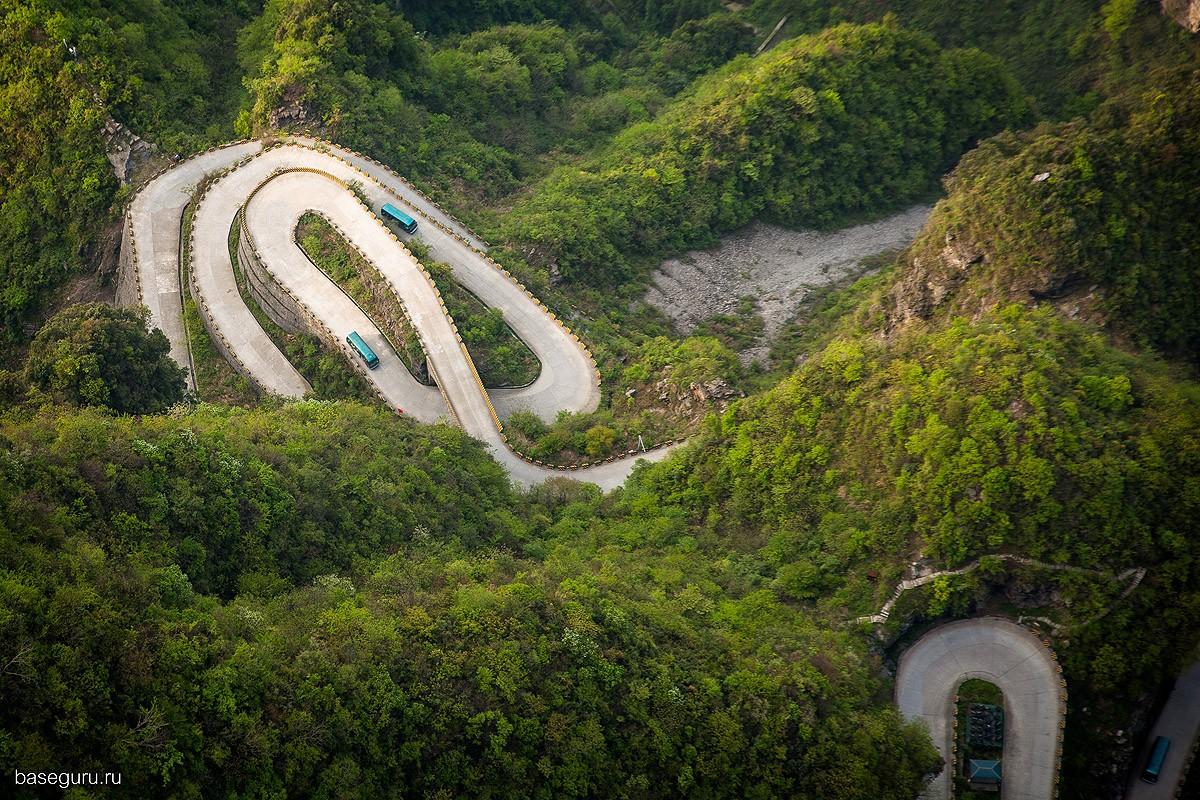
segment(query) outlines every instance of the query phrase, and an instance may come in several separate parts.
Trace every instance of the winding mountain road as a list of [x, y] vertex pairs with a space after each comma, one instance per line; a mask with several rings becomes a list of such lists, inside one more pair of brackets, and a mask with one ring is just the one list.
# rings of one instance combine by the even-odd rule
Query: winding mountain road
[[896, 679], [896, 702], [906, 719], [922, 719], [947, 766], [934, 778], [922, 796], [927, 800], [949, 800], [952, 796], [952, 771], [954, 699], [962, 682], [972, 677], [995, 683], [1003, 692], [1005, 715], [1002, 800], [1051, 800], [1055, 795], [1055, 779], [1058, 771], [1060, 736], [1065, 717], [1065, 695], [1059, 666], [1051, 653], [1031, 631], [1008, 621], [992, 617], [949, 622], [925, 634], [901, 656]]
[[[233, 365], [265, 391], [287, 398], [302, 398], [312, 389], [258, 323], [240, 295], [228, 241], [235, 218], [243, 214], [243, 242], [236, 255], [244, 267], [248, 259], [267, 273], [273, 286], [326, 341], [336, 342], [353, 361], [343, 337], [354, 329], [382, 356], [380, 368], [363, 373], [388, 404], [422, 421], [452, 420], [486, 444], [516, 482], [530, 486], [557, 475], [592, 482], [608, 490], [622, 484], [639, 459], [658, 460], [670, 453], [669, 447], [576, 469], [557, 469], [526, 460], [508, 447], [500, 417], [524, 408], [549, 421], [560, 411], [594, 411], [600, 400], [599, 375], [589, 351], [551, 312], [483, 252], [484, 243], [386, 167], [338, 147], [308, 139], [292, 139], [271, 148], [249, 141], [202, 154], [167, 170], [144, 187], [131, 206], [129, 223], [141, 302], [149, 308], [151, 323], [167, 334], [174, 359], [191, 369], [183, 320], [179, 262], [181, 212], [205, 178], [212, 178], [196, 203], [192, 224], [189, 268], [192, 291], [210, 333], [232, 357]], [[428, 272], [376, 213], [386, 201], [401, 207], [421, 222], [419, 234], [434, 260], [449, 263], [457, 280], [489, 306], [495, 307], [541, 362], [538, 378], [526, 388], [486, 390]], [[297, 220], [310, 210], [332, 221], [386, 279], [403, 305], [425, 348], [438, 388], [416, 382], [366, 313], [310, 262], [293, 238]], [[365, 195], [367, 206], [349, 189], [351, 183]]]

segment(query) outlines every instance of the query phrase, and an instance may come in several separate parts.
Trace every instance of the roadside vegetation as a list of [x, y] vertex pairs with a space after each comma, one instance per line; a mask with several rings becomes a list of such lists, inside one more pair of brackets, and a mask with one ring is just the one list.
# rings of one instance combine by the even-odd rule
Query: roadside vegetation
[[507, 325], [500, 310], [488, 307], [478, 298], [455, 280], [452, 269], [449, 265], [431, 260], [428, 249], [418, 237], [408, 241], [407, 245], [416, 257], [427, 269], [459, 331], [484, 385], [489, 388], [526, 386], [537, 379], [542, 365], [531, 350]]
[[[1050, 619], [1070, 696], [1063, 763], [1064, 798], [1115, 795], [1132, 754], [1119, 737], [1194, 648], [1200, 606], [1200, 384], [1196, 380], [1197, 106], [1200, 45], [1147, 3], [755, 0], [736, 14], [709, 0], [408, 2], [270, 0], [260, 5], [154, 0], [90, 4], [0, 1], [0, 307], [6, 344], [30, 349], [0, 374], [0, 770], [117, 769], [134, 796], [694, 797], [912, 800], [937, 760], [926, 734], [898, 719], [884, 678], [889, 649], [937, 621], [984, 612]], [[112, 262], [112, 228], [132, 190], [113, 179], [101, 133], [109, 114], [171, 153], [274, 129], [310, 129], [390, 163], [499, 245], [492, 251], [589, 343], [602, 371], [601, 409], [548, 423], [518, 412], [507, 423], [519, 450], [548, 462], [574, 464], [687, 435], [691, 443], [609, 495], [563, 480], [518, 493], [483, 447], [453, 427], [417, 425], [383, 411], [342, 355], [260, 320], [323, 398], [284, 405], [262, 400], [218, 359], [190, 302], [185, 309], [204, 402], [185, 402], [161, 340], [136, 312], [70, 309], [38, 330], [47, 301], [72, 273]], [[684, 340], [639, 299], [654, 262], [755, 218], [827, 227], [945, 192], [918, 243], [855, 282], [814, 294], [775, 344], [767, 370], [746, 371], [731, 348], [756, 329], [741, 311]], [[461, 297], [459, 325], [496, 351], [494, 380], [516, 382], [528, 365], [500, 320]], [[914, 559], [948, 570], [979, 560], [979, 569], [904, 594], [876, 641], [853, 620], [877, 610]], [[317, 225], [300, 236], [353, 287], [355, 265]], [[996, 554], [1021, 555], [1096, 573], [1005, 565]], [[749, 55], [785, 13], [789, 24], [763, 56]], [[1102, 576], [1146, 569], [1135, 591]]]
[[239, 292], [244, 303], [271, 340], [309, 384], [314, 398], [326, 400], [339, 399], [352, 399], [373, 405], [380, 402], [369, 383], [354, 367], [340, 349], [332, 346], [310, 331], [293, 332], [285, 330], [266, 314], [251, 293], [237, 255], [238, 238], [240, 234], [240, 221], [235, 219], [230, 231], [229, 250]]

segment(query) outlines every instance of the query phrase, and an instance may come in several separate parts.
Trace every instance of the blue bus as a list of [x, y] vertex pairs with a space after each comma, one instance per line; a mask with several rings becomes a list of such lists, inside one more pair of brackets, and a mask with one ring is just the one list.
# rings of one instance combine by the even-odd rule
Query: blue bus
[[409, 215], [402, 211], [391, 203], [385, 203], [382, 208], [382, 214], [385, 219], [390, 219], [395, 221], [409, 234], [415, 233], [417, 229], [417, 222]]
[[347, 343], [352, 347], [365, 362], [369, 369], [375, 369], [380, 363], [379, 359], [370, 347], [356, 331], [352, 331], [346, 338]]
[[1145, 768], [1140, 776], [1142, 781], [1153, 784], [1157, 782], [1168, 751], [1170, 746], [1170, 739], [1160, 735], [1155, 741]]

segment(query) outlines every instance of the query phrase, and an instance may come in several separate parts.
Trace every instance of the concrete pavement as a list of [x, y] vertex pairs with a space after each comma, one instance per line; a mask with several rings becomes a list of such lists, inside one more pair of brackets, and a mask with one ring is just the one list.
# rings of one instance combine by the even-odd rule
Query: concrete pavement
[[934, 779], [921, 797], [931, 800], [949, 800], [953, 794], [949, 763], [953, 749], [954, 698], [962, 682], [973, 677], [989, 681], [1000, 688], [1004, 697], [1005, 719], [1002, 800], [1049, 800], [1053, 797], [1058, 766], [1058, 739], [1065, 714], [1065, 691], [1061, 686], [1061, 671], [1050, 651], [1028, 630], [1011, 622], [993, 617], [952, 622], [936, 628], [923, 636], [902, 655], [896, 678], [896, 702], [905, 718], [922, 720], [947, 765]]
[[[151, 305], [154, 324], [168, 332], [176, 359], [188, 363], [178, 281], [178, 215], [199, 180], [250, 154], [255, 157], [214, 181], [198, 201], [192, 227], [192, 288], [211, 333], [238, 362], [238, 367], [266, 391], [285, 397], [302, 398], [311, 388], [273, 343], [240, 299], [227, 239], [238, 210], [245, 205], [246, 224], [263, 266], [276, 281], [342, 342], [348, 330], [357, 330], [385, 358], [368, 377], [388, 402], [419, 419], [431, 421], [449, 416], [488, 446], [518, 484], [534, 484], [556, 475], [593, 482], [608, 490], [622, 484], [638, 460], [660, 461], [672, 447], [577, 470], [557, 470], [525, 461], [506, 446], [490, 394], [484, 389], [433, 284], [377, 216], [378, 207], [388, 201], [407, 209], [421, 222], [420, 236], [430, 248], [431, 258], [450, 264], [456, 278], [488, 305], [499, 308], [512, 329], [530, 346], [542, 365], [538, 378], [530, 386], [494, 392], [500, 415], [522, 407], [550, 420], [561, 410], [590, 411], [600, 403], [599, 377], [589, 352], [535, 298], [480, 252], [484, 243], [387, 169], [342, 149], [324, 145], [318, 150], [295, 142], [264, 151], [253, 141], [205, 155], [159, 178], [153, 191], [137, 197], [133, 219], [134, 242], [151, 256], [140, 259], [143, 300]], [[414, 380], [365, 314], [309, 261], [294, 241], [293, 232], [301, 213], [318, 210], [336, 223], [391, 284], [404, 303], [437, 375], [441, 393]], [[342, 184], [354, 181], [363, 187], [372, 207], [368, 211]], [[175, 213], [174, 229], [165, 217]], [[447, 230], [431, 223], [436, 218]]]
[[[490, 396], [497, 411], [503, 419], [516, 410], [529, 410], [549, 422], [563, 409], [579, 412], [594, 411], [600, 402], [599, 377], [592, 359], [554, 320], [533, 296], [522, 290], [485, 257], [485, 243], [458, 222], [419, 194], [407, 183], [385, 167], [367, 158], [338, 147], [326, 146], [329, 151], [366, 174], [356, 176], [376, 213], [384, 203], [392, 203], [419, 219], [423, 215], [449, 228], [448, 232], [423, 220], [416, 236], [428, 246], [431, 260], [448, 264], [452, 269], [456, 280], [490, 307], [501, 309], [508, 325], [532, 350], [542, 366], [537, 379], [527, 387], [490, 390]], [[402, 241], [414, 237], [397, 230]], [[314, 140], [301, 139], [296, 140], [307, 144]]]
[[150, 325], [162, 330], [170, 342], [172, 358], [186, 369], [189, 389], [195, 389], [182, 313], [182, 297], [179, 276], [180, 241], [182, 213], [199, 183], [208, 175], [226, 168], [240, 159], [258, 152], [262, 145], [256, 141], [237, 144], [200, 154], [174, 166], [145, 185], [136, 195], [130, 209], [130, 220], [138, 257], [136, 267], [142, 292], [141, 301], [150, 311]]

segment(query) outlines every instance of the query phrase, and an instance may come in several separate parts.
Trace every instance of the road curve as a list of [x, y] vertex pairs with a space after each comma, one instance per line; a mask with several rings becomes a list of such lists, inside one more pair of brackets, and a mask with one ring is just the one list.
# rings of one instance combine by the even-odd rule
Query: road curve
[[[970, 678], [988, 680], [1000, 688], [1004, 696], [1005, 719], [1002, 800], [1051, 800], [1055, 795], [1061, 732], [1065, 716], [1065, 697], [1060, 668], [1050, 651], [1033, 633], [1014, 623], [993, 617], [950, 622], [925, 634], [901, 656], [896, 679], [896, 702], [906, 719], [921, 719], [928, 728], [933, 742], [948, 764], [953, 748], [954, 698], [961, 683]], [[931, 800], [949, 800], [953, 794], [949, 766], [935, 777], [921, 797]]]
[[[639, 458], [618, 459], [579, 469], [559, 470], [525, 460], [507, 447], [499, 415], [523, 407], [549, 420], [561, 410], [588, 411], [599, 405], [599, 377], [589, 352], [540, 302], [482, 253], [482, 242], [384, 166], [330, 145], [293, 140], [264, 150], [256, 141], [206, 154], [162, 175], [145, 188], [131, 208], [131, 233], [142, 256], [137, 263], [143, 302], [150, 306], [153, 323], [167, 332], [175, 359], [187, 365], [178, 280], [178, 260], [165, 257], [174, 235], [174, 253], [178, 254], [178, 217], [192, 190], [206, 176], [219, 171], [196, 203], [190, 250], [191, 288], [210, 331], [234, 357], [237, 367], [267, 391], [290, 399], [306, 396], [311, 387], [279, 351], [241, 300], [228, 243], [230, 230], [238, 213], [244, 213], [244, 232], [258, 265], [339, 345], [349, 330], [357, 330], [385, 356], [380, 368], [365, 374], [386, 402], [425, 422], [448, 417], [487, 445], [517, 483], [530, 485], [558, 475], [593, 482], [606, 489], [621, 485]], [[374, 212], [385, 202], [393, 202], [422, 221], [420, 234], [434, 259], [449, 263], [457, 279], [487, 304], [499, 308], [514, 331], [529, 345], [542, 364], [538, 378], [527, 387], [486, 392], [428, 273]], [[434, 390], [415, 381], [362, 310], [310, 263], [293, 239], [295, 224], [306, 210], [321, 213], [338, 226], [392, 285], [420, 336], [440, 387]], [[177, 224], [148, 224], [164, 214], [157, 204], [169, 205]], [[364, 206], [346, 186], [355, 181], [370, 205]], [[665, 457], [671, 448], [662, 448], [640, 456], [653, 461]], [[151, 298], [147, 287], [167, 287]]]
[[260, 151], [261, 143], [252, 140], [205, 152], [172, 167], [148, 183], [136, 196], [130, 207], [129, 223], [137, 257], [132, 265], [141, 291], [141, 302], [150, 311], [150, 323], [164, 332], [170, 342], [172, 358], [185, 367], [189, 389], [195, 388], [188, 351], [188, 344], [183, 322], [180, 276], [180, 249], [182, 213], [200, 182], [206, 177]]

